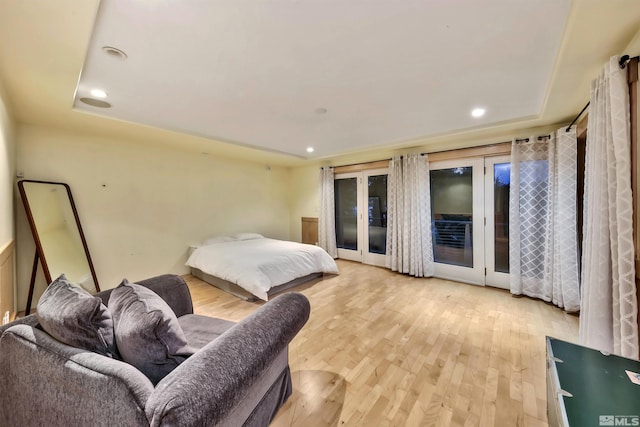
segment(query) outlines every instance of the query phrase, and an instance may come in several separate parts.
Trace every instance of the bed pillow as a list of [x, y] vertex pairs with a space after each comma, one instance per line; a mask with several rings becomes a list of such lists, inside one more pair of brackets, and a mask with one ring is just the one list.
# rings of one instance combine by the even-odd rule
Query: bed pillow
[[93, 296], [88, 292], [70, 281], [62, 274], [48, 286], [38, 302], [36, 315], [39, 323], [43, 330], [59, 341], [71, 346], [88, 350], [111, 358], [117, 355], [115, 346], [113, 320], [109, 309], [103, 304], [101, 299]]
[[213, 244], [224, 243], [234, 241], [238, 240], [237, 239], [233, 237], [229, 236], [216, 236], [205, 240], [203, 243], [204, 246]]
[[174, 312], [160, 296], [151, 290], [138, 284], [129, 283], [125, 278], [122, 283], [111, 292], [108, 306], [112, 313], [114, 323], [115, 339], [122, 360], [134, 366], [146, 375], [154, 385], [196, 351], [188, 346], [185, 335]]
[[236, 240], [248, 240], [264, 238], [264, 236], [260, 234], [256, 233], [240, 233], [235, 235]]

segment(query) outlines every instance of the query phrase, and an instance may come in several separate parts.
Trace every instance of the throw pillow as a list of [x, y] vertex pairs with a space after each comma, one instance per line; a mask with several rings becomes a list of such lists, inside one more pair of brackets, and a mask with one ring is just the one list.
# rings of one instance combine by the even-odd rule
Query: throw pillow
[[205, 240], [202, 244], [204, 246], [221, 243], [232, 242], [238, 240], [234, 237], [226, 236], [215, 236], [217, 237], [212, 237]]
[[67, 280], [63, 273], [48, 286], [38, 302], [36, 315], [43, 330], [59, 341], [71, 346], [89, 350], [113, 358], [116, 354], [114, 339], [113, 319], [110, 312], [100, 299], [91, 295], [87, 291]]
[[256, 233], [239, 233], [234, 236], [237, 240], [247, 240], [260, 239], [264, 238], [264, 236], [260, 234]]
[[146, 375], [155, 385], [195, 351], [189, 347], [184, 333], [174, 312], [162, 298], [150, 289], [134, 283], [129, 283], [125, 278], [122, 283], [111, 292], [108, 305], [114, 320], [115, 339], [122, 360], [134, 366]]

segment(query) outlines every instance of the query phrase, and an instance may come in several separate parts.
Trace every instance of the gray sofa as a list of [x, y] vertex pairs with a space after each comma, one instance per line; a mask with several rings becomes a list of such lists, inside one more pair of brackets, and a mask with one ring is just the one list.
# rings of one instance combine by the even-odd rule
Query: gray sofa
[[[58, 426], [84, 425], [89, 426], [267, 426], [292, 391], [288, 357], [288, 344], [307, 321], [310, 309], [308, 300], [302, 294], [292, 293], [284, 294], [272, 300], [238, 323], [194, 314], [189, 290], [181, 276], [164, 275], [137, 283], [154, 291], [166, 301], [177, 317], [190, 346], [198, 350], [155, 385], [138, 369], [120, 360], [63, 344], [42, 330], [35, 315], [25, 317], [0, 328], [0, 425], [23, 426], [39, 425]], [[112, 289], [97, 294], [107, 306]]]

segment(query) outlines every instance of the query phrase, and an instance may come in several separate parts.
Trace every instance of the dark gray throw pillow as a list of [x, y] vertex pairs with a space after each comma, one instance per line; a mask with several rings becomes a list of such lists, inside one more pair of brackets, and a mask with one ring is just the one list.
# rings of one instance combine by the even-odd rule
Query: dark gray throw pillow
[[110, 357], [116, 356], [113, 322], [111, 313], [99, 298], [93, 296], [79, 286], [67, 280], [63, 273], [48, 286], [38, 302], [37, 309], [37, 318], [43, 330], [59, 341], [71, 346], [89, 350]]
[[175, 314], [165, 301], [157, 294], [151, 290], [138, 284], [129, 283], [125, 278], [122, 283], [111, 292], [108, 305], [114, 320], [115, 339], [122, 360], [136, 367], [148, 377], [155, 385], [189, 356], [194, 353], [194, 349], [188, 346], [186, 338]]

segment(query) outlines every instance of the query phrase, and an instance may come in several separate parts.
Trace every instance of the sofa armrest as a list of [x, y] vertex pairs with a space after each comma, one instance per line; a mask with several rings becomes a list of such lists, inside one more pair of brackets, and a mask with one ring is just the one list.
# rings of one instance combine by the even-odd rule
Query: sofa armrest
[[[159, 295], [172, 309], [178, 318], [187, 314], [193, 314], [193, 307], [192, 300], [188, 286], [181, 276], [172, 274], [166, 274], [139, 281], [134, 282], [150, 289]], [[94, 296], [100, 297], [105, 305], [108, 305], [109, 298], [113, 289], [109, 289], [98, 293]]]
[[131, 365], [88, 351], [62, 344], [41, 330], [25, 325], [13, 325], [0, 338], [0, 409], [2, 425], [77, 425], [110, 426], [116, 425], [139, 426], [149, 425], [144, 411], [146, 402], [153, 390], [153, 386], [149, 379]]
[[197, 352], [159, 382], [147, 403], [146, 414], [152, 426], [169, 425], [177, 426], [218, 425], [249, 392], [265, 370], [288, 345], [308, 319], [310, 311], [309, 301], [301, 294], [288, 292], [270, 301]]
[[0, 326], [0, 337], [4, 331], [13, 326], [20, 325], [26, 325], [31, 327], [35, 327], [39, 325], [39, 323], [35, 313], [24, 317], [18, 318], [13, 321], [6, 324], [7, 325]]

